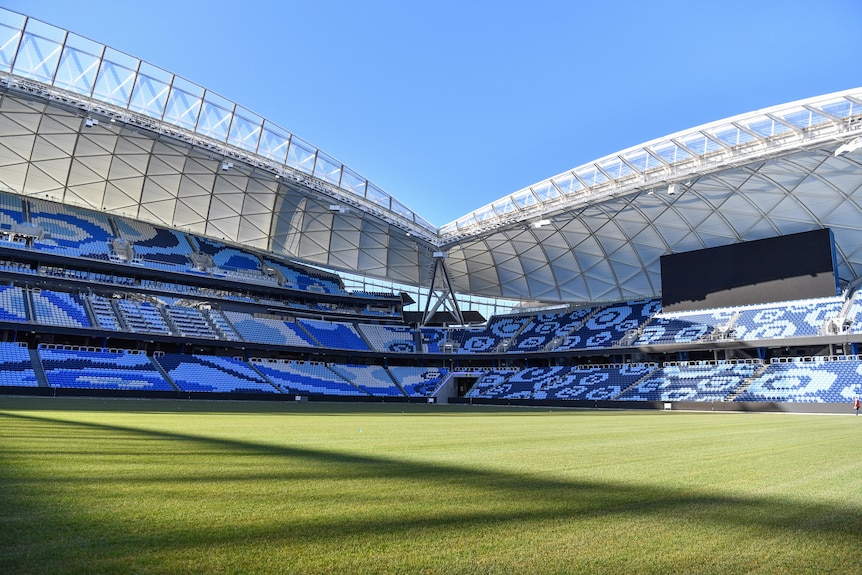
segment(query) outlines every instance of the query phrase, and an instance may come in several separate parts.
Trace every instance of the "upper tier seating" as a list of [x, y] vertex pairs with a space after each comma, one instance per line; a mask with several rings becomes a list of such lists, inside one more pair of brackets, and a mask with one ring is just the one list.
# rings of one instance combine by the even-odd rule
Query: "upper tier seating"
[[827, 298], [804, 300], [740, 308], [738, 318], [733, 327], [737, 339], [748, 341], [818, 335], [821, 327], [829, 320], [838, 316], [844, 304], [844, 299], [839, 296]]
[[31, 296], [36, 320], [39, 324], [69, 327], [90, 327], [91, 325], [85, 309], [78, 299], [78, 296], [63, 292], [42, 290], [31, 292]]
[[542, 351], [556, 339], [563, 338], [582, 322], [594, 310], [591, 308], [578, 308], [570, 312], [544, 313], [532, 317], [529, 322], [517, 336], [516, 341], [509, 351], [516, 352]]
[[193, 251], [184, 234], [178, 231], [160, 228], [156, 228], [149, 223], [114, 217], [114, 222], [121, 237], [132, 243], [135, 256], [141, 263], [147, 267], [169, 271], [188, 272], [193, 270], [190, 258]]
[[38, 353], [50, 387], [71, 388], [168, 391], [174, 390], [145, 354], [129, 351], [81, 349], [69, 348], [55, 349], [39, 346]]
[[859, 356], [838, 356], [834, 357], [795, 358], [788, 361], [774, 361], [748, 385], [747, 389], [736, 397], [734, 401], [761, 402], [799, 402], [812, 403], [835, 402], [850, 402], [856, 397], [862, 397], [862, 361]]
[[505, 341], [511, 341], [532, 319], [528, 316], [495, 316], [485, 328], [467, 328], [450, 332], [450, 339], [458, 342], [458, 353], [492, 353], [497, 351], [499, 346]]
[[213, 239], [192, 235], [191, 239], [201, 253], [210, 256], [214, 268], [207, 270], [213, 275], [219, 277], [226, 277], [235, 280], [266, 284], [276, 285], [278, 280], [263, 273], [261, 269], [261, 259], [256, 255], [237, 248], [227, 246]]
[[218, 332], [220, 338], [229, 341], [243, 341], [242, 337], [237, 332], [223, 313], [219, 310], [209, 309], [211, 310], [204, 310], [205, 315], [209, 318], [212, 324]]
[[726, 310], [714, 310], [712, 311], [684, 312], [672, 314], [657, 314], [643, 329], [634, 343], [634, 346], [688, 343], [695, 342], [711, 336], [733, 319], [734, 313]]
[[412, 353], [416, 351], [415, 338], [415, 331], [411, 328], [407, 326], [398, 326], [371, 324], [358, 324], [358, 329], [371, 345], [375, 351], [385, 352], [406, 353]]
[[420, 332], [422, 340], [423, 352], [426, 353], [442, 353], [443, 351], [442, 347], [446, 340], [447, 334], [446, 330], [440, 328], [430, 327], [421, 327]]
[[39, 385], [33, 368], [30, 355], [26, 345], [8, 342], [0, 342], [0, 386], [29, 387], [36, 387]]
[[83, 257], [108, 260], [111, 250], [109, 243], [113, 236], [113, 232], [107, 217], [102, 213], [80, 209], [75, 207], [30, 198], [30, 222], [35, 226], [41, 227], [46, 233], [43, 238], [34, 240], [34, 249], [75, 257]]
[[3, 192], [0, 192], [0, 229], [7, 229], [16, 224], [24, 224], [23, 206], [21, 197]]
[[284, 287], [320, 293], [337, 294], [346, 294], [346, 292], [339, 283], [337, 276], [324, 275], [323, 272], [312, 274], [297, 266], [293, 266], [286, 262], [282, 262], [266, 259], [265, 264], [280, 271], [286, 280]]
[[154, 359], [168, 374], [171, 379], [180, 390], [188, 392], [256, 393], [278, 393], [278, 390], [256, 371], [242, 360], [234, 358], [215, 356], [172, 354], [165, 354]]
[[369, 396], [368, 393], [350, 384], [332, 370], [328, 365], [315, 362], [252, 360], [252, 364], [268, 379], [277, 385], [286, 393], [300, 395]]
[[375, 365], [363, 365], [340, 364], [329, 366], [332, 370], [356, 387], [373, 396], [380, 397], [384, 396], [403, 397], [404, 393], [394, 381], [385, 368]]
[[218, 335], [199, 309], [176, 306], [165, 306], [164, 309], [171, 323], [174, 327], [174, 333], [184, 336], [202, 339], [219, 339]]
[[121, 316], [123, 322], [129, 331], [137, 333], [153, 333], [170, 334], [171, 330], [166, 323], [158, 308], [153, 304], [149, 302], [135, 302], [128, 300], [117, 300], [116, 304]]
[[592, 349], [609, 348], [622, 339], [628, 332], [636, 330], [651, 317], [660, 310], [660, 300], [645, 300], [621, 303], [607, 306], [597, 311], [586, 320], [583, 325], [567, 335], [555, 349], [560, 350]]
[[24, 322], [28, 321], [25, 303], [25, 293], [22, 288], [15, 286], [0, 286], [0, 321]]
[[684, 401], [703, 402], [724, 401], [763, 365], [759, 362], [707, 361], [705, 362], [685, 362], [664, 365], [619, 396], [617, 400], [648, 401]]
[[92, 293], [88, 298], [91, 310], [92, 310], [99, 328], [104, 330], [119, 331], [122, 329], [116, 316], [115, 312], [109, 299]]
[[322, 347], [333, 349], [345, 349], [361, 351], [368, 351], [370, 348], [355, 329], [352, 324], [341, 322], [304, 319], [301, 318], [297, 320], [297, 324], [307, 331]]
[[307, 334], [294, 323], [283, 320], [267, 318], [257, 318], [247, 313], [228, 311], [223, 311], [225, 316], [235, 328], [237, 333], [246, 341], [251, 342], [287, 346], [312, 347], [316, 345]]
[[387, 368], [390, 373], [409, 397], [431, 397], [449, 373], [447, 368], [436, 368], [397, 366]]

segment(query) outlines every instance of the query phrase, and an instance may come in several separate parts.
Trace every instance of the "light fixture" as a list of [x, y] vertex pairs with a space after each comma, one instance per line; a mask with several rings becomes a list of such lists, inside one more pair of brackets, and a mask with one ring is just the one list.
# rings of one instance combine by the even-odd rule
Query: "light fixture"
[[539, 228], [550, 225], [551, 221], [548, 219], [542, 219], [535, 222], [531, 225], [535, 228]]

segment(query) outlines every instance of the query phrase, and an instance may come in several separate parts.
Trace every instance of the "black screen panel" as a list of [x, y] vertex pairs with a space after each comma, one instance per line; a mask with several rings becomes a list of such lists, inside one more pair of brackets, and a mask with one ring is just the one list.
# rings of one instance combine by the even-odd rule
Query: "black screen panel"
[[838, 292], [833, 235], [829, 228], [664, 256], [661, 257], [662, 307], [664, 311], [693, 310], [818, 297], [834, 296]]

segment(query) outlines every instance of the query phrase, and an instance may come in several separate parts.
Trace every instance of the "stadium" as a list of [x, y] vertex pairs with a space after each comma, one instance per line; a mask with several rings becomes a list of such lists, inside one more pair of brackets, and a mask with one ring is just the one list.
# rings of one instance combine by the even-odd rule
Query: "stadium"
[[[338, 410], [354, 404], [393, 414], [430, 409], [481, 410], [491, 430], [505, 409], [673, 412], [796, 412], [849, 415], [862, 391], [862, 246], [862, 87], [788, 103], [702, 125], [638, 145], [548, 178], [437, 227], [355, 171], [275, 123], [190, 81], [86, 38], [13, 12], [0, 12], [0, 393], [38, 411], [52, 401], [154, 399], [183, 410], [234, 410], [253, 403], [260, 412]], [[391, 564], [355, 563], [356, 572], [530, 572], [589, 572], [600, 565], [527, 563], [509, 556], [505, 565], [459, 562]], [[566, 499], [571, 483], [543, 480], [532, 487], [519, 478], [413, 462], [408, 474], [427, 475], [470, 491], [487, 482], [504, 481], [539, 506], [539, 486]], [[854, 545], [860, 513], [823, 504], [814, 513], [839, 523], [805, 530], [834, 535], [835, 544]], [[631, 491], [619, 486], [602, 493], [609, 508], [669, 497], [672, 505], [693, 505], [682, 493]], [[781, 502], [717, 496], [705, 504], [719, 516], [750, 504], [764, 514], [780, 514]], [[780, 532], [813, 508], [803, 507], [797, 515], [740, 520], [740, 534], [756, 528]], [[780, 572], [781, 565], [742, 554], [738, 568]], [[78, 433], [126, 433], [121, 420], [77, 428]], [[439, 529], [462, 520], [454, 511], [438, 525], [406, 521], [393, 529]], [[331, 572], [349, 563], [321, 564], [294, 564], [298, 572]], [[383, 465], [383, 461], [356, 455], [326, 465]], [[487, 521], [529, 521], [539, 517], [501, 511]], [[242, 572], [242, 565], [203, 563], [199, 569]], [[836, 570], [859, 567], [850, 556], [837, 555]], [[648, 563], [655, 573], [679, 564], [653, 558]], [[105, 562], [95, 572], [122, 571], [122, 562]], [[469, 303], [494, 302], [488, 316]], [[261, 448], [255, 457], [288, 456]], [[206, 448], [238, 447], [226, 439]], [[180, 438], [176, 430], [148, 440]], [[136, 564], [140, 572], [160, 572], [158, 567]], [[803, 572], [813, 565], [802, 562], [788, 572]], [[187, 571], [179, 559], [168, 571]]]

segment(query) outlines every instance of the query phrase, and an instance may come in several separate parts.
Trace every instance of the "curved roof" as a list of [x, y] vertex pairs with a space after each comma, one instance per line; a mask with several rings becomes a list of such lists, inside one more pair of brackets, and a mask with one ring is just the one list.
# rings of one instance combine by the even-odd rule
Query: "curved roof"
[[0, 10], [0, 182], [20, 194], [51, 198], [211, 236], [333, 268], [414, 285], [428, 285], [435, 252], [447, 252], [449, 273], [457, 292], [545, 302], [581, 302], [659, 295], [660, 255], [826, 227], [835, 231], [840, 277], [851, 281], [862, 269], [862, 148], [835, 155], [836, 149], [862, 135], [862, 88], [742, 115], [661, 138], [584, 165], [511, 194], [438, 229], [353, 170], [266, 119], [192, 82], [102, 45], [19, 14]]

